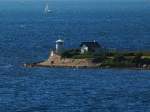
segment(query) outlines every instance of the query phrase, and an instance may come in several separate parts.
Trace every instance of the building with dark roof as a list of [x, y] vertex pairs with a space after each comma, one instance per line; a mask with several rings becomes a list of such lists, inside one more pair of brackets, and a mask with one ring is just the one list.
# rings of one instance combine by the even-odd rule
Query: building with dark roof
[[94, 53], [100, 51], [101, 47], [101, 46], [98, 42], [94, 41], [92, 42], [81, 42], [80, 46], [81, 52], [81, 54], [84, 54], [86, 52], [93, 52]]

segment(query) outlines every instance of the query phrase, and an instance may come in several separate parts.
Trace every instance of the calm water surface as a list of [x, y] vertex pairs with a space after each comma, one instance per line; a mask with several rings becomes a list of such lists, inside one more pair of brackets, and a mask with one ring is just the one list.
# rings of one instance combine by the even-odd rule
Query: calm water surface
[[8, 2], [0, 1], [0, 78], [0, 112], [150, 112], [150, 71], [133, 70], [121, 69], [123, 70], [115, 69], [75, 69], [59, 69], [37, 68], [23, 68], [21, 65], [28, 62], [33, 62], [46, 59], [50, 48], [54, 48], [55, 40], [59, 38], [64, 38], [65, 40], [66, 47], [77, 47], [80, 41], [87, 40], [98, 40], [104, 47], [113, 48], [120, 50], [150, 50], [150, 31], [149, 33], [150, 25], [150, 14], [149, 12], [150, 6], [149, 2], [132, 2], [128, 3], [110, 2], [58, 2], [51, 1], [50, 8], [54, 11], [49, 15], [43, 15], [44, 2]]

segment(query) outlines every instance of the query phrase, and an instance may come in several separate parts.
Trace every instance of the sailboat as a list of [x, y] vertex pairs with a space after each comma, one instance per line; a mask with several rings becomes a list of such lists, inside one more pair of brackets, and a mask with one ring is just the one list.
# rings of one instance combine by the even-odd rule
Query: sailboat
[[46, 14], [51, 12], [53, 11], [49, 9], [49, 5], [47, 3], [44, 10], [44, 11]]

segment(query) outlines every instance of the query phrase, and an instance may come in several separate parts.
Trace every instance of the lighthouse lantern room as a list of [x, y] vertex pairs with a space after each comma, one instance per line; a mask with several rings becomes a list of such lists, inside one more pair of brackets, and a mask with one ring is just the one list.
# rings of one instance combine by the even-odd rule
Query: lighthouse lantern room
[[57, 53], [59, 54], [63, 52], [64, 48], [64, 40], [60, 39], [56, 41], [56, 53]]

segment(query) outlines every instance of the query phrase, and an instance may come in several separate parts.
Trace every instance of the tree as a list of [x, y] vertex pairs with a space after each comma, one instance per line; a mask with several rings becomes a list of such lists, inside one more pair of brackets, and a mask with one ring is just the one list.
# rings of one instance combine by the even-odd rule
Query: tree
[[142, 58], [143, 54], [142, 53], [138, 53], [136, 54], [135, 55], [135, 56], [132, 61], [134, 64], [135, 62], [136, 67], [137, 66], [141, 65], [142, 61]]
[[120, 54], [116, 54], [116, 57], [115, 55], [113, 61], [117, 62], [121, 62], [126, 60], [127, 59], [123, 56], [125, 55]]
[[142, 53], [138, 53], [134, 55], [136, 56], [133, 58], [133, 63], [140, 63], [143, 55]]

